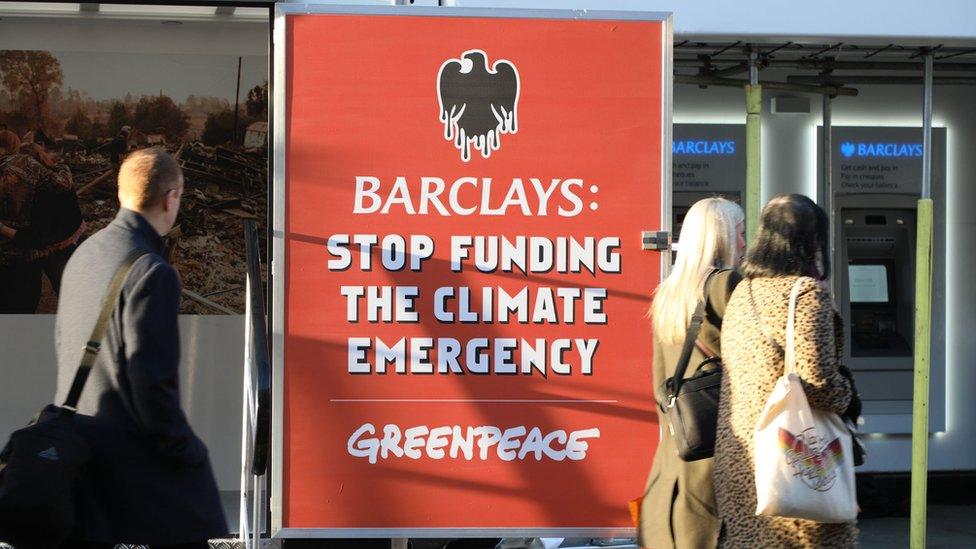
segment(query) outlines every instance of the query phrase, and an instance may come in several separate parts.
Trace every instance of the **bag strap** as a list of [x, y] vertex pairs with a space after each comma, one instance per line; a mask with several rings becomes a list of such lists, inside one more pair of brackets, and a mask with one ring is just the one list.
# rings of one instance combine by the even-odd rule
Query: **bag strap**
[[670, 388], [667, 400], [668, 402], [667, 407], [672, 407], [683, 381], [697, 337], [704, 319], [704, 313], [711, 281], [714, 275], [721, 271], [716, 269], [711, 271], [707, 277], [703, 286], [703, 296], [699, 301], [694, 312], [689, 326], [673, 379], [673, 388]]
[[88, 341], [84, 348], [83, 355], [67, 397], [64, 402], [63, 407], [75, 411], [82, 392], [96, 359], [111, 316], [119, 299], [125, 279], [134, 263], [143, 255], [147, 254], [149, 250], [136, 250], [131, 252], [117, 269], [111, 281], [102, 306], [101, 311]]
[[795, 343], [794, 339], [795, 329], [795, 318], [798, 295], [803, 282], [806, 277], [799, 277], [795, 282], [791, 290], [788, 313], [785, 336], [786, 344], [784, 362], [785, 371], [787, 374], [796, 373]]

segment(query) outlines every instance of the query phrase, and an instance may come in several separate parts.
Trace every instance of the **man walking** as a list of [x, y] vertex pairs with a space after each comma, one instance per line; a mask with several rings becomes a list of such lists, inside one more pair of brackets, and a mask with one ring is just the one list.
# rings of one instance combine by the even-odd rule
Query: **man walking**
[[78, 406], [79, 421], [93, 447], [93, 457], [78, 487], [76, 529], [67, 547], [110, 547], [117, 543], [186, 548], [207, 547], [206, 539], [226, 535], [227, 528], [205, 445], [194, 434], [180, 406], [178, 374], [179, 355], [178, 312], [181, 285], [175, 270], [167, 263], [164, 236], [175, 224], [183, 188], [183, 177], [177, 161], [161, 148], [139, 150], [126, 158], [119, 171], [119, 197], [121, 208], [113, 222], [80, 245], [65, 268], [56, 325], [56, 336], [59, 371], [56, 402], [64, 401], [114, 272], [134, 250], [146, 250], [128, 274], [97, 359]]

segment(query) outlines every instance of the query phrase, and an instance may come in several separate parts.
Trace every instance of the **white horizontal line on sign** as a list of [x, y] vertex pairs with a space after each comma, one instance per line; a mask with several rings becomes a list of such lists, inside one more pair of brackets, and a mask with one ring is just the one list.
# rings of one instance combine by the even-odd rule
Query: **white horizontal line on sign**
[[423, 403], [427, 402], [432, 403], [617, 403], [619, 400], [597, 400], [575, 399], [330, 399], [331, 402], [338, 403], [358, 403], [362, 402], [379, 403]]

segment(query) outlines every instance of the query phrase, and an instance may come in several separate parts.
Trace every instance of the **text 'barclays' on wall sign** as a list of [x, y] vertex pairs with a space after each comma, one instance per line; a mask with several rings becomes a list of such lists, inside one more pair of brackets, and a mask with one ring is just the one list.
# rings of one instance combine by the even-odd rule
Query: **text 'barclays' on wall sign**
[[848, 158], [887, 158], [910, 157], [921, 157], [923, 153], [923, 147], [921, 143], [875, 143], [844, 141], [839, 146], [839, 150], [843, 157]]
[[711, 156], [716, 155], [734, 155], [737, 149], [735, 140], [724, 140], [720, 141], [708, 140], [677, 140], [672, 142], [672, 155], [679, 155]]
[[[833, 126], [831, 130], [833, 143], [831, 147], [831, 155], [834, 160], [831, 164], [833, 189], [837, 194], [895, 194], [919, 196], [921, 192], [923, 149], [923, 131], [921, 127], [869, 126]], [[944, 180], [947, 131], [945, 127], [932, 127], [932, 181]], [[823, 126], [817, 128], [818, 143], [817, 148], [818, 160], [825, 153], [822, 146]], [[827, 185], [820, 168], [822, 164], [818, 163], [818, 173], [823, 185]]]

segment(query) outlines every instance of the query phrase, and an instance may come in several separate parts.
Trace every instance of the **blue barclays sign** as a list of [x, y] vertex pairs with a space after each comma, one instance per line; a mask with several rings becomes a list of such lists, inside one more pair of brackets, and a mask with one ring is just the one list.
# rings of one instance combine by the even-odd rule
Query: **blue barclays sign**
[[680, 140], [672, 142], [672, 155], [679, 155], [709, 156], [720, 155], [734, 155], [736, 151], [736, 142], [732, 140], [712, 141], [714, 140]]
[[923, 153], [923, 146], [919, 143], [857, 143], [849, 141], [844, 141], [839, 146], [840, 153], [846, 158], [859, 157], [884, 158], [913, 157], [921, 157]]

